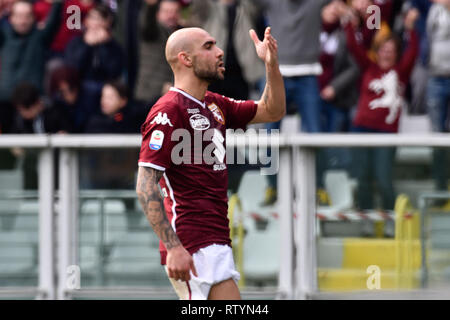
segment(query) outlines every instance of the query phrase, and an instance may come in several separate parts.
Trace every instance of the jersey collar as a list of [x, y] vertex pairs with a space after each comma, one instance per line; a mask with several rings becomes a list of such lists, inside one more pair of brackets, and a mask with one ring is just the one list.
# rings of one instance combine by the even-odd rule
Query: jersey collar
[[195, 102], [202, 106], [204, 109], [205, 107], [205, 102], [202, 102], [191, 95], [182, 90], [179, 89], [174, 87], [171, 87], [170, 90], [171, 91], [177, 92], [181, 94]]

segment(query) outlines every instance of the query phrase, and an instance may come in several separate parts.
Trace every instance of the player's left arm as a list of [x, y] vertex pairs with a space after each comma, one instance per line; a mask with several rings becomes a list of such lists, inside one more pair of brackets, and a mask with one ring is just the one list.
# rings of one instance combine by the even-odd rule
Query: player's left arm
[[260, 41], [254, 30], [250, 30], [250, 36], [254, 43], [257, 54], [260, 59], [264, 61], [266, 72], [266, 84], [261, 98], [257, 103], [258, 105], [256, 113], [250, 123], [275, 122], [282, 119], [286, 112], [286, 104], [285, 91], [283, 79], [279, 69], [278, 58], [278, 49], [277, 42], [270, 33], [270, 27], [266, 27], [263, 41]]

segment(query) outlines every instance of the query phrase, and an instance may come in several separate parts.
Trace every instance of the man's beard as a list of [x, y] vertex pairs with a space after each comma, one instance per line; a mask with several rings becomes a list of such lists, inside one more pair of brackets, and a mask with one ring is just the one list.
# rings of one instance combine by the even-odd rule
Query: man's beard
[[210, 84], [216, 81], [223, 80], [224, 78], [223, 74], [221, 74], [219, 70], [209, 70], [200, 68], [197, 64], [194, 64], [194, 70], [193, 68], [194, 73], [198, 78], [203, 80], [209, 83]]

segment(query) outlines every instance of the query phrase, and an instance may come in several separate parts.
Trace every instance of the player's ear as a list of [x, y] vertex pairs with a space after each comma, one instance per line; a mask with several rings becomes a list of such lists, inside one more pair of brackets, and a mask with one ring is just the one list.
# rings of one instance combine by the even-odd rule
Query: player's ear
[[181, 63], [187, 67], [192, 67], [192, 59], [188, 53], [183, 51], [178, 54], [178, 58]]

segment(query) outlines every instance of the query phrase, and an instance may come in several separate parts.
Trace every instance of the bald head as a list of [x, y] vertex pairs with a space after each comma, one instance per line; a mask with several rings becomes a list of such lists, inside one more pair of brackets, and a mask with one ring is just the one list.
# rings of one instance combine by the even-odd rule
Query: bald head
[[209, 35], [206, 31], [200, 28], [184, 28], [178, 30], [171, 34], [167, 41], [165, 51], [166, 59], [171, 67], [174, 68], [178, 61], [178, 54], [181, 52], [191, 53], [195, 45], [198, 44], [201, 39]]
[[174, 32], [168, 39], [166, 45], [166, 58], [174, 73], [175, 83], [181, 79], [191, 83], [198, 80], [205, 83], [210, 83], [216, 80], [223, 80], [225, 69], [223, 59], [224, 52], [216, 44], [216, 40], [207, 32], [200, 28], [184, 28]]

